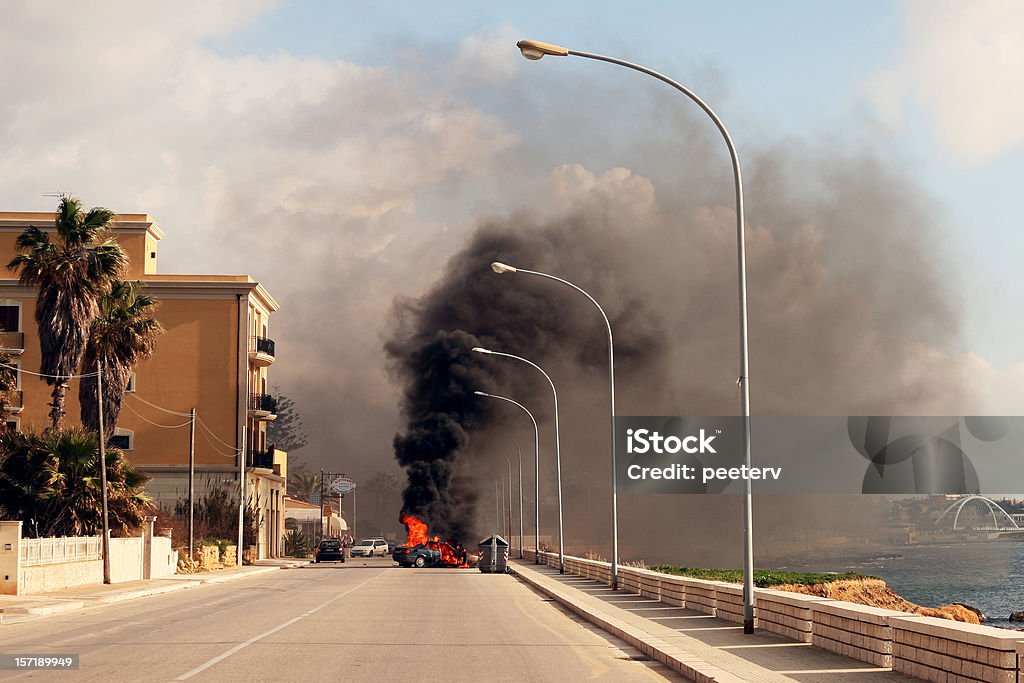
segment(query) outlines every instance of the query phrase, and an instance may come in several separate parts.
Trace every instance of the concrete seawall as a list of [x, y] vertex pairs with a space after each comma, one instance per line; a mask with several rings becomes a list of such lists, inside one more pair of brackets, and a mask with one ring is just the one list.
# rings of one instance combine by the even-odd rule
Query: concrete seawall
[[[1018, 653], [1024, 653], [1024, 633], [889, 610], [853, 603], [767, 589], [755, 589], [755, 628], [859, 661], [925, 680], [938, 682], [957, 681], [985, 683], [1013, 683], [1024, 678]], [[643, 569], [619, 566], [621, 590], [728, 621], [742, 623], [742, 588], [735, 584], [681, 577]], [[565, 556], [565, 572], [610, 585], [610, 563]], [[540, 553], [541, 564], [558, 567], [558, 554]], [[534, 551], [528, 550], [523, 553], [528, 560], [534, 560]]]

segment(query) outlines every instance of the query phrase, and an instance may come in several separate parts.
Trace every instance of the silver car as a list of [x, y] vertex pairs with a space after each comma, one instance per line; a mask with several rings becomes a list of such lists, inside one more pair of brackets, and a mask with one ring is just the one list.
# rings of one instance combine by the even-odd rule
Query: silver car
[[362, 539], [352, 547], [350, 553], [350, 557], [369, 557], [378, 556], [385, 557], [388, 553], [388, 545], [386, 540], [379, 538]]

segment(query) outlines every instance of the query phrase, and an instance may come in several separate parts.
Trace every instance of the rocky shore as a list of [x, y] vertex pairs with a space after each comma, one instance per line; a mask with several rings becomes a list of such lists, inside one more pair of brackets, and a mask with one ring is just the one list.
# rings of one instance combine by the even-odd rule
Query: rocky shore
[[979, 611], [961, 604], [951, 604], [938, 607], [924, 607], [906, 600], [892, 590], [884, 580], [875, 578], [859, 578], [833, 581], [809, 585], [795, 584], [784, 584], [771, 586], [776, 590], [782, 590], [845, 601], [882, 608], [895, 610], [975, 624], [980, 624], [984, 618]]

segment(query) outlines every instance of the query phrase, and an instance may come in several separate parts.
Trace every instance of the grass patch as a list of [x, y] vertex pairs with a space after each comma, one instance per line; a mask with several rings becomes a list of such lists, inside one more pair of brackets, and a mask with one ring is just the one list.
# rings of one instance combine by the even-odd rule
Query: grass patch
[[[845, 580], [868, 579], [874, 579], [875, 577], [854, 573], [814, 573], [754, 570], [754, 583], [755, 587], [764, 588], [786, 584], [813, 585]], [[681, 567], [670, 565], [654, 565], [649, 569], [663, 573], [699, 579], [735, 583], [743, 583], [743, 574], [741, 570], [727, 569], [706, 569]]]

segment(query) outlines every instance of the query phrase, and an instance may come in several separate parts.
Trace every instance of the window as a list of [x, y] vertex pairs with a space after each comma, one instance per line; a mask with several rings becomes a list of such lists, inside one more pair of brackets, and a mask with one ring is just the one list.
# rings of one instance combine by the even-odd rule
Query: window
[[134, 440], [134, 433], [133, 431], [121, 428], [116, 428], [114, 436], [109, 440], [109, 444], [122, 450], [133, 450]]
[[4, 429], [14, 432], [20, 431], [20, 419], [16, 418], [12, 418], [4, 421]]
[[125, 390], [127, 394], [128, 393], [134, 393], [136, 390], [136, 374], [134, 371], [130, 373], [128, 382]]
[[0, 302], [0, 331], [16, 332], [21, 331], [21, 307], [19, 303], [8, 300]]

